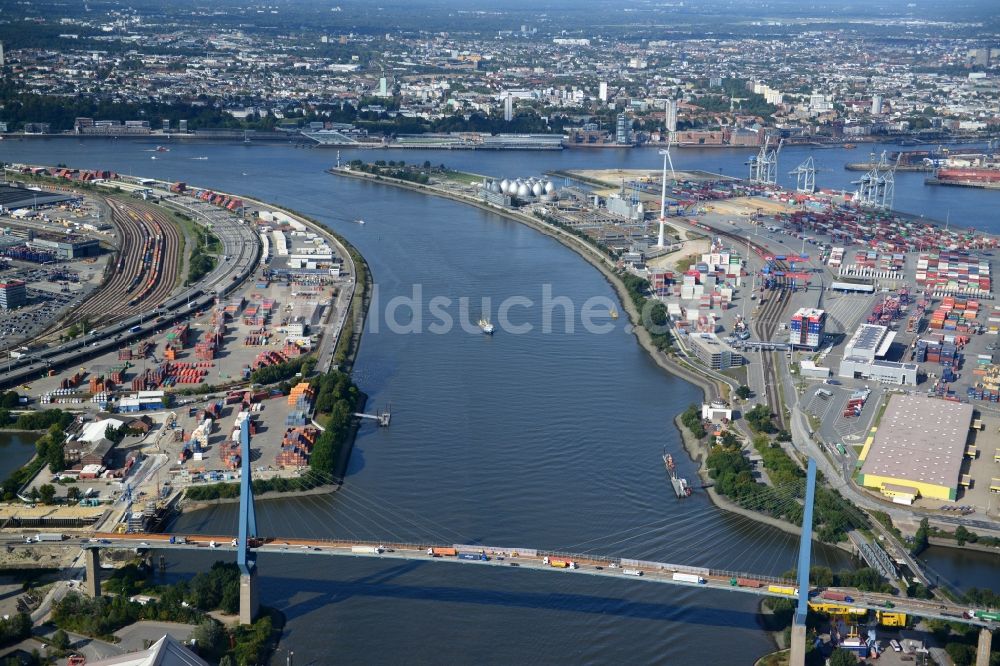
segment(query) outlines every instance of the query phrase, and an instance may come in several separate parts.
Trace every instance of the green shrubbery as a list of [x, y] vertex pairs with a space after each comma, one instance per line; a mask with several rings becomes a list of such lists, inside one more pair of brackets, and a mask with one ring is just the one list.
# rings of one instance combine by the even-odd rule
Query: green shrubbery
[[[253, 491], [257, 496], [267, 492], [298, 492], [312, 489], [330, 482], [331, 475], [310, 470], [297, 478], [275, 477], [267, 479], [253, 479], [252, 484]], [[185, 498], [194, 501], [205, 501], [217, 499], [231, 499], [239, 497], [240, 489], [240, 483], [217, 483], [202, 485], [193, 485], [188, 487], [185, 493]]]
[[21, 641], [30, 636], [32, 624], [30, 616], [24, 613], [18, 613], [5, 618], [0, 618], [0, 647], [4, 647]]
[[325, 477], [334, 472], [341, 448], [348, 439], [354, 413], [361, 395], [347, 374], [334, 370], [311, 381], [316, 394], [316, 413], [325, 429], [316, 440], [310, 458], [310, 469]]
[[665, 305], [657, 300], [651, 300], [646, 297], [650, 287], [649, 282], [625, 271], [620, 277], [632, 302], [640, 313], [642, 319], [641, 324], [648, 330], [654, 345], [662, 351], [667, 351], [672, 347], [673, 341], [671, 334], [667, 330], [669, 326], [669, 317]]
[[[133, 564], [117, 571], [102, 585], [116, 596], [105, 596], [94, 599], [72, 592], [53, 604], [52, 622], [62, 629], [106, 639], [119, 629], [140, 620], [170, 621], [197, 624], [196, 630], [202, 655], [218, 661], [227, 655], [238, 664], [264, 663], [268, 656], [274, 624], [267, 612], [250, 626], [227, 630], [205, 613], [216, 610], [231, 614], [239, 612], [239, 569], [235, 563], [216, 562], [209, 571], [197, 574], [189, 581], [181, 581], [174, 585], [148, 587], [147, 572]], [[130, 597], [138, 593], [148, 594], [155, 599], [145, 604], [129, 601]]]
[[[758, 484], [753, 478], [753, 468], [734, 439], [714, 446], [706, 459], [710, 475], [715, 481], [715, 490], [743, 507], [794, 523], [801, 526], [803, 510], [799, 500], [805, 496], [805, 473], [779, 446], [774, 444], [765, 436], [757, 436], [752, 444], [762, 458], [764, 468], [773, 485]], [[846, 530], [869, 526], [866, 517], [835, 491], [817, 485], [814, 506], [814, 531], [819, 540], [829, 543], [834, 543], [846, 539]]]
[[697, 405], [692, 404], [681, 414], [680, 419], [683, 425], [690, 431], [692, 435], [698, 439], [704, 438], [706, 434], [701, 416], [701, 411]]
[[420, 184], [427, 184], [430, 180], [426, 172], [415, 166], [407, 167], [403, 161], [391, 161], [387, 163], [383, 160], [378, 160], [371, 164], [364, 163], [360, 160], [353, 160], [350, 164], [352, 170], [363, 172], [378, 176], [388, 177]]
[[295, 358], [276, 364], [259, 368], [251, 374], [251, 382], [258, 384], [271, 384], [289, 380], [293, 378], [300, 373], [304, 377], [311, 373], [317, 361], [314, 356], [308, 355]]
[[218, 263], [218, 258], [209, 252], [216, 253], [221, 252], [222, 246], [218, 238], [211, 232], [197, 225], [191, 225], [196, 242], [189, 255], [189, 266], [187, 284], [193, 284], [212, 271]]
[[75, 420], [73, 414], [56, 408], [26, 412], [15, 417], [6, 409], [0, 409], [0, 427], [8, 427], [19, 430], [44, 430], [53, 425], [58, 425], [60, 430], [64, 430]]
[[758, 404], [743, 414], [744, 418], [748, 423], [754, 432], [763, 433], [771, 433], [775, 432], [770, 409], [765, 404]]

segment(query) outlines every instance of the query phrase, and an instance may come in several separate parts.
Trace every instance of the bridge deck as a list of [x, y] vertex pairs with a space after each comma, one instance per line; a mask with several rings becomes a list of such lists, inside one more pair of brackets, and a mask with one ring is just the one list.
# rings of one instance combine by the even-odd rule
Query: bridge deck
[[[794, 598], [795, 581], [778, 578], [674, 564], [581, 554], [575, 554], [524, 548], [469, 545], [409, 544], [383, 542], [269, 538], [252, 541], [252, 550], [257, 553], [277, 553], [317, 556], [339, 556], [460, 563], [472, 565], [562, 572], [566, 575], [585, 575], [624, 578], [641, 581], [776, 597]], [[100, 533], [80, 545], [85, 548], [237, 551], [233, 536]], [[835, 588], [853, 597], [850, 607], [888, 611], [985, 627], [993, 626], [990, 622], [964, 616], [967, 607], [861, 591], [853, 588]], [[430, 555], [428, 549], [443, 548], [465, 553], [481, 553], [489, 559], [462, 559], [456, 555]], [[578, 568], [558, 568], [546, 563], [546, 558], [573, 561]], [[692, 574], [702, 578], [703, 583], [675, 579], [675, 574]], [[761, 583], [759, 587], [731, 584], [734, 577]], [[625, 570], [641, 572], [641, 575], [625, 574]], [[56, 542], [36, 545], [60, 545]], [[893, 604], [891, 609], [885, 605], [888, 601]]]

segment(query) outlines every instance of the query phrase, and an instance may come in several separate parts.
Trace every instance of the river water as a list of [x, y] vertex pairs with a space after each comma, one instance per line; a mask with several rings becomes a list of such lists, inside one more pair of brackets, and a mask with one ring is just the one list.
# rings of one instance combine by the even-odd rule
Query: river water
[[34, 444], [37, 434], [33, 433], [9, 432], [0, 431], [0, 479], [5, 479], [13, 472], [29, 461], [35, 452]]
[[[356, 380], [375, 406], [392, 405], [393, 423], [389, 429], [361, 428], [343, 491], [335, 496], [264, 502], [257, 511], [262, 534], [495, 544], [584, 551], [778, 574], [794, 566], [796, 540], [790, 535], [717, 510], [700, 494], [680, 503], [672, 495], [659, 457], [664, 448], [673, 453], [683, 476], [695, 478], [694, 464], [684, 455], [671, 418], [700, 396], [693, 387], [659, 370], [628, 334], [624, 317], [602, 334], [585, 331], [580, 310], [588, 298], [617, 303], [614, 293], [598, 272], [560, 244], [517, 223], [457, 203], [323, 173], [337, 152], [270, 145], [177, 144], [151, 161], [150, 145], [129, 142], [61, 140], [2, 142], [0, 160], [101, 168], [243, 193], [309, 214], [346, 236], [365, 255], [375, 276], [381, 313], [394, 297], [413, 296], [417, 284], [425, 302], [434, 296], [470, 299], [467, 318], [474, 321], [508, 297], [526, 297], [536, 305], [514, 309], [510, 320], [533, 327], [527, 334], [488, 337], [455, 329], [442, 333], [400, 333], [381, 317], [369, 321], [356, 365]], [[429, 563], [385, 564], [373, 561], [302, 556], [261, 557], [262, 600], [284, 611], [290, 623], [282, 648], [296, 651], [296, 663], [429, 661], [443, 655], [487, 662], [582, 663], [630, 662], [746, 663], [770, 649], [770, 639], [759, 628], [754, 597], [577, 576]], [[494, 176], [527, 177], [551, 169], [607, 167], [656, 168], [659, 159], [653, 150], [602, 150], [553, 153], [341, 152], [341, 158], [426, 160]], [[951, 217], [953, 224], [987, 226], [987, 199], [996, 193], [922, 186], [923, 173], [898, 175], [897, 206], [912, 213]], [[748, 154], [733, 151], [677, 150], [674, 165], [737, 175]], [[867, 158], [867, 149], [816, 152], [822, 185], [846, 187], [850, 178], [841, 163]], [[178, 530], [231, 533], [236, 523], [234, 505], [183, 515]], [[184, 577], [210, 563], [211, 555], [172, 557], [166, 578]], [[837, 567], [849, 564], [841, 552], [817, 546], [814, 561]], [[781, 156], [785, 172], [804, 158], [808, 151], [787, 148]], [[570, 308], [540, 306], [546, 296], [569, 299]], [[398, 321], [407, 322], [406, 306], [397, 309]]]

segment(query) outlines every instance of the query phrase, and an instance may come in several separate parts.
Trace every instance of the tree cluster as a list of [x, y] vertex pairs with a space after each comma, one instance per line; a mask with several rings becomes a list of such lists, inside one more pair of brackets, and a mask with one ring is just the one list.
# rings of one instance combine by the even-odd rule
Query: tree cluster
[[[863, 591], [885, 593], [892, 593], [894, 588], [882, 578], [877, 571], [869, 567], [862, 567], [857, 569], [834, 572], [827, 567], [815, 566], [810, 568], [810, 584], [817, 587], [853, 587]], [[794, 570], [785, 574], [792, 577], [796, 576]]]
[[[194, 634], [197, 639], [199, 652], [204, 656], [220, 663], [247, 664], [264, 663], [267, 659], [274, 627], [272, 619], [266, 614], [250, 626], [228, 630], [204, 613], [217, 610], [234, 615], [239, 609], [239, 569], [235, 563], [216, 562], [209, 570], [173, 585], [148, 587], [147, 570], [131, 564], [116, 571], [103, 586], [115, 595], [92, 599], [73, 592], [53, 604], [53, 621], [59, 628], [101, 638], [109, 638], [114, 631], [140, 620], [170, 621], [197, 624]], [[137, 593], [149, 594], [155, 598], [145, 604], [128, 600]]]
[[369, 164], [365, 163], [360, 160], [354, 160], [349, 164], [353, 170], [380, 176], [426, 185], [429, 181], [428, 173], [415, 166], [406, 166], [402, 160], [398, 163], [391, 161], [387, 163], [381, 159]]
[[272, 384], [292, 379], [299, 373], [304, 377], [311, 373], [316, 363], [316, 358], [312, 356], [300, 356], [281, 363], [259, 368], [251, 373], [251, 382], [258, 384]]
[[704, 438], [706, 433], [701, 416], [701, 412], [697, 405], [692, 404], [681, 414], [680, 419], [682, 423], [691, 433], [695, 438], [700, 439]]
[[[764, 468], [773, 485], [764, 485], [755, 481], [752, 467], [734, 438], [720, 443], [713, 447], [706, 460], [710, 475], [715, 481], [715, 489], [741, 506], [784, 520], [796, 525], [801, 525], [803, 511], [800, 502], [805, 493], [805, 473], [779, 446], [774, 444], [765, 436], [757, 436], [752, 444], [761, 457]], [[814, 504], [814, 529], [818, 540], [833, 544], [844, 539], [848, 530], [868, 526], [863, 514], [849, 504], [838, 492], [817, 485]]]
[[62, 431], [74, 421], [74, 414], [57, 409], [37, 410], [23, 413], [14, 418], [7, 409], [0, 409], [0, 427], [11, 427], [18, 430], [45, 430], [56, 424]]
[[[925, 532], [925, 536], [933, 536], [938, 538], [953, 539], [957, 541], [958, 545], [964, 545], [967, 543], [975, 543], [986, 546], [992, 547], [996, 547], [1000, 546], [1000, 537], [981, 535], [962, 526], [957, 527], [954, 532], [948, 532], [937, 527], [931, 526]], [[918, 537], [921, 533], [918, 530]]]
[[763, 433], [772, 433], [776, 430], [773, 424], [771, 410], [764, 404], [762, 403], [755, 406], [743, 414], [744, 417], [754, 432]]
[[0, 647], [5, 647], [12, 644], [20, 642], [31, 635], [32, 622], [30, 616], [24, 613], [18, 613], [5, 618], [0, 618]]
[[654, 346], [663, 351], [668, 351], [672, 346], [673, 340], [671, 335], [667, 330], [669, 318], [665, 305], [659, 301], [650, 301], [646, 295], [649, 293], [650, 286], [649, 281], [624, 271], [620, 277], [632, 302], [643, 317], [642, 325], [647, 328]]
[[[311, 489], [330, 482], [330, 475], [310, 470], [303, 475], [291, 478], [281, 477], [274, 477], [266, 479], [253, 479], [252, 484], [253, 491], [257, 496], [269, 492], [298, 492]], [[211, 484], [189, 486], [185, 492], [185, 498], [194, 501], [207, 501], [217, 499], [233, 499], [239, 497], [240, 491], [240, 483], [215, 483]]]
[[189, 267], [187, 280], [188, 284], [193, 284], [212, 271], [217, 263], [217, 257], [206, 252], [215, 246], [220, 248], [218, 238], [200, 227], [195, 227], [195, 246], [189, 256]]
[[350, 435], [351, 424], [356, 407], [361, 395], [347, 374], [334, 370], [313, 380], [312, 384], [316, 394], [316, 411], [318, 415], [325, 415], [324, 430], [315, 442], [310, 458], [310, 469], [322, 475], [328, 475], [333, 473], [341, 450]]
[[20, 397], [18, 393], [14, 391], [6, 391], [0, 398], [0, 409], [8, 410], [17, 408], [19, 405], [19, 399]]

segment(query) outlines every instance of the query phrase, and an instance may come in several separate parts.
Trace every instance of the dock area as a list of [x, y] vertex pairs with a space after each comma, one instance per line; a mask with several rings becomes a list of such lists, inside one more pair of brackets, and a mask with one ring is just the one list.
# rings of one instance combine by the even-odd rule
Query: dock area
[[354, 413], [353, 416], [360, 419], [376, 420], [378, 427], [387, 427], [390, 425], [391, 417], [391, 411], [387, 409], [379, 411], [374, 414], [362, 413]]

